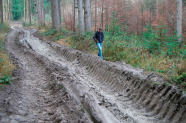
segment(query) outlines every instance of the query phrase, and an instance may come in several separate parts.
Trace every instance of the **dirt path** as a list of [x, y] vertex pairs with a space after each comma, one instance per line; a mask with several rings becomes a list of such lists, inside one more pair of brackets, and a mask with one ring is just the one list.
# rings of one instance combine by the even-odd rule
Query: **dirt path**
[[1, 92], [1, 105], [0, 112], [1, 110], [0, 118], [0, 122], [7, 123], [12, 122], [10, 123], [31, 122], [35, 123], [38, 122], [62, 122], [66, 123], [73, 122], [75, 123], [79, 121], [89, 122], [88, 118], [86, 118], [85, 113], [82, 112], [81, 106], [75, 100], [71, 99], [63, 85], [56, 82], [51, 76], [49, 70], [46, 70], [45, 66], [36, 59], [34, 57], [32, 54], [24, 52], [19, 45], [15, 44], [14, 40], [17, 30], [14, 30], [9, 33], [8, 39], [7, 48], [13, 57], [14, 61], [18, 63], [19, 69], [15, 73], [17, 78], [14, 78], [14, 84], [6, 87]]
[[27, 30], [19, 28], [11, 31], [8, 36], [6, 45], [7, 49], [11, 54], [13, 61], [20, 67], [15, 73], [14, 84], [6, 87], [1, 90], [0, 97], [0, 121], [5, 123], [10, 122], [60, 122], [75, 123], [79, 122], [112, 123], [132, 123], [137, 122], [141, 123], [178, 122], [184, 122], [186, 117], [186, 108], [185, 110], [186, 99], [182, 92], [176, 88], [171, 86], [161, 85], [154, 85], [150, 83], [142, 73], [141, 69], [135, 69], [128, 65], [108, 62], [100, 60], [98, 57], [91, 55], [56, 44], [56, 43], [39, 40], [37, 30]]

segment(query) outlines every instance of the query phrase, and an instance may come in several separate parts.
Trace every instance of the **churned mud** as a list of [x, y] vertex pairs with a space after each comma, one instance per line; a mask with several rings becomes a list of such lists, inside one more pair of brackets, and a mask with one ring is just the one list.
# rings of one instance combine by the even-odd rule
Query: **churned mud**
[[146, 78], [149, 78], [142, 74], [143, 70], [134, 68], [128, 65], [120, 63], [114, 63], [103, 61], [98, 57], [93, 55], [88, 54], [51, 42], [40, 40], [38, 36], [37, 30], [32, 29], [28, 30], [21, 28], [21, 26], [16, 26], [19, 28], [14, 28], [7, 37], [6, 47], [13, 61], [17, 66], [18, 69], [14, 72], [13, 82], [14, 84], [1, 88], [0, 93], [0, 122], [5, 123], [28, 122], [39, 123], [48, 122], [55, 123], [59, 122], [64, 123], [89, 123], [93, 122], [98, 123], [167, 123], [173, 122], [184, 123], [186, 120], [186, 97], [183, 92], [175, 87], [164, 84], [156, 85]]

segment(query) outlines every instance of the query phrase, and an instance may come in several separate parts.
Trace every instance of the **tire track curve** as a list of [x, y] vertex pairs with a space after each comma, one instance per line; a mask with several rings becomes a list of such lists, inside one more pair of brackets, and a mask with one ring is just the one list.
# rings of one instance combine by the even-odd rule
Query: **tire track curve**
[[[18, 68], [14, 73], [13, 84], [5, 87], [1, 88], [0, 93], [0, 122], [3, 123], [60, 123], [58, 122], [65, 123], [87, 123], [92, 122], [86, 113], [82, 111], [82, 105], [70, 96], [65, 88], [62, 83], [57, 83], [50, 74], [52, 72], [48, 69], [46, 69], [43, 63], [36, 59], [34, 55], [28, 52], [23, 48], [16, 44], [17, 36], [20, 31], [16, 29], [11, 31], [7, 37], [6, 47], [9, 52], [11, 58]], [[66, 76], [64, 73], [61, 78]]]
[[[31, 54], [33, 58], [33, 62], [36, 58], [42, 67], [40, 68], [45, 68], [49, 73], [45, 76], [49, 76], [52, 80], [63, 85], [68, 96], [78, 102], [77, 105], [80, 105], [82, 111], [83, 110], [86, 121], [90, 122], [103, 123], [115, 123], [119, 122], [126, 123], [131, 123], [135, 122], [144, 123], [184, 123], [186, 120], [186, 95], [180, 90], [173, 86], [162, 84], [160, 85], [154, 84], [145, 76], [141, 74], [142, 72], [141, 70], [133, 68], [127, 65], [121, 65], [121, 64], [103, 61], [96, 56], [84, 53], [83, 52], [62, 46], [53, 42], [43, 41], [36, 36], [38, 32], [33, 29], [29, 30], [23, 29], [17, 29], [17, 35], [15, 32], [13, 37], [16, 37], [16, 45], [23, 48], [20, 52]], [[47, 93], [45, 98], [52, 97], [54, 102], [59, 102], [54, 100], [58, 100], [53, 93], [49, 94]], [[38, 105], [35, 107], [45, 107], [45, 105]], [[55, 106], [55, 103], [50, 103], [52, 104], [46, 106]], [[42, 70], [38, 71], [42, 73]], [[55, 91], [56, 89], [51, 90]], [[44, 73], [39, 75], [43, 75]], [[60, 93], [56, 94], [59, 95]]]

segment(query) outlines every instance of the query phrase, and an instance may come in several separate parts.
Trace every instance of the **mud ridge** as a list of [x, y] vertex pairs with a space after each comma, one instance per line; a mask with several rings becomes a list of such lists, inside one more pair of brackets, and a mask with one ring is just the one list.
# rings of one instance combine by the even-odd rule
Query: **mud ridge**
[[[20, 38], [22, 41], [22, 37], [25, 37], [20, 34], [25, 34], [23, 33], [19, 33], [17, 36], [16, 42], [20, 45], [24, 46], [22, 48], [24, 51], [34, 55], [35, 58], [43, 64], [44, 64], [46, 69], [50, 71], [51, 71], [50, 75], [57, 83], [61, 83], [67, 91], [68, 95], [70, 95], [70, 97], [73, 97], [81, 106], [81, 108], [88, 118], [90, 118], [90, 121], [96, 123], [115, 123], [119, 122], [117, 119], [112, 116], [109, 118], [105, 118], [108, 116], [102, 113], [103, 112], [99, 107], [96, 99], [92, 97], [94, 95], [90, 95], [86, 92], [82, 91], [79, 90], [82, 88], [77, 87], [77, 83], [73, 83], [76, 81], [80, 81], [81, 80], [74, 79], [70, 72], [68, 68], [63, 66], [60, 64], [56, 62], [52, 61], [48, 58], [42, 55], [37, 54], [30, 46], [28, 50], [28, 45], [24, 43], [25, 44], [20, 44]], [[107, 114], [109, 114], [108, 112]], [[110, 119], [111, 118], [113, 119]]]
[[[16, 44], [19, 36], [19, 30], [12, 30], [9, 34], [7, 38], [6, 47], [13, 62], [17, 67], [18, 69], [14, 71], [13, 78], [13, 84], [5, 87], [1, 88], [0, 93], [0, 123], [18, 123], [22, 122], [29, 123], [46, 122], [51, 123], [60, 123], [58, 122], [66, 123], [70, 122], [75, 123], [79, 122], [80, 123], [89, 123], [93, 122], [90, 119], [82, 109], [82, 105], [78, 103], [75, 99], [69, 95], [67, 90], [62, 83], [57, 83], [51, 74], [50, 70], [45, 68], [44, 64], [36, 59], [35, 60], [35, 56], [19, 45]], [[65, 78], [65, 73], [62, 74], [61, 78]]]
[[[164, 84], [156, 85], [158, 84], [153, 84], [151, 80], [145, 78], [149, 78], [142, 74], [142, 70], [134, 68], [128, 65], [121, 65], [121, 64], [104, 61], [102, 61], [99, 57], [92, 55], [76, 50], [62, 46], [53, 42], [45, 41], [41, 40], [36, 36], [38, 32], [35, 30], [15, 29], [19, 33], [14, 33], [15, 37], [17, 37], [15, 41], [17, 45], [22, 47], [22, 51], [25, 53], [31, 54], [33, 55], [33, 59], [37, 59], [40, 63], [46, 70], [48, 74], [47, 75], [58, 83], [57, 87], [61, 85], [65, 88], [66, 96], [71, 98], [77, 102], [81, 108], [84, 113], [84, 116], [92, 122], [101, 123], [115, 123], [119, 122], [126, 123], [140, 122], [157, 123], [161, 122], [170, 123], [170, 122], [177, 123], [175, 122], [181, 123], [186, 121], [186, 95], [182, 91], [175, 87], [170, 85]], [[52, 89], [55, 93], [56, 88]], [[52, 92], [51, 96], [56, 94]], [[51, 103], [51, 106], [56, 104]]]
[[[118, 64], [105, 61], [103, 61], [97, 57], [92, 55], [83, 53], [79, 51], [62, 46], [52, 42], [47, 42], [52, 49], [65, 58], [65, 60], [72, 63], [75, 61], [78, 66], [84, 67], [87, 73], [96, 78], [99, 82], [101, 84], [107, 85], [114, 93], [118, 92], [120, 96], [123, 95], [127, 99], [126, 103], [131, 102], [129, 103], [133, 105], [141, 112], [145, 114], [143, 115], [150, 117], [154, 117], [152, 121], [153, 123], [157, 120], [161, 120], [163, 122], [183, 122], [185, 117], [184, 118], [186, 112], [185, 107], [186, 100], [185, 96], [180, 90], [175, 87], [168, 85], [164, 84], [160, 85], [153, 84], [150, 80], [145, 79], [146, 77], [141, 74], [140, 71], [133, 69], [135, 68], [130, 68], [124, 67]], [[110, 109], [111, 112], [116, 116], [117, 114]], [[42, 42], [46, 43], [43, 40]], [[76, 94], [79, 91], [77, 90]], [[58, 65], [58, 67], [60, 66], [62, 65]]]
[[86, 67], [87, 71], [93, 76], [98, 78], [100, 82], [109, 85], [114, 92], [117, 92], [124, 96], [128, 98], [128, 100], [132, 102], [130, 103], [135, 103], [137, 109], [141, 109], [144, 108], [145, 112], [149, 112], [147, 114], [143, 113], [148, 116], [153, 116], [157, 118], [159, 120], [161, 120], [165, 122], [182, 122], [186, 121], [186, 95], [182, 93], [182, 91], [175, 87], [164, 83], [160, 85], [153, 84], [151, 80], [146, 79], [144, 78], [147, 78], [140, 74], [140, 72], [133, 70], [126, 69], [122, 66], [115, 63], [100, 60], [98, 57], [88, 54], [83, 53], [79, 51], [62, 46], [52, 42], [47, 42], [51, 47], [66, 58], [66, 60], [71, 62], [75, 60], [79, 61], [79, 66]]

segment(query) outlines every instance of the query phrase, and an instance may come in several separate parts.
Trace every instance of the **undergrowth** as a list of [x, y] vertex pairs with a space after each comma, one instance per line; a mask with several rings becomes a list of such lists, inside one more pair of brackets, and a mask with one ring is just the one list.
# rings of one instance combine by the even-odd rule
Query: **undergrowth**
[[10, 28], [5, 25], [0, 24], [0, 86], [4, 85], [5, 84], [10, 84], [11, 80], [11, 76], [12, 72], [13, 71], [15, 67], [14, 66], [10, 61], [7, 54], [5, 49], [4, 46], [5, 38], [6, 34], [10, 31]]
[[43, 36], [47, 36], [51, 38], [52, 40], [57, 41], [61, 39], [62, 39], [66, 38], [69, 33], [67, 30], [62, 30], [58, 31], [55, 29], [49, 28], [44, 29], [48, 31], [43, 31], [45, 32], [41, 33]]
[[[112, 25], [108, 32], [104, 32], [105, 34], [105, 40], [103, 46], [103, 55], [104, 59], [113, 62], [120, 61], [124, 60], [127, 64], [131, 64], [135, 67], [139, 67], [144, 69], [148, 71], [152, 71], [160, 73], [162, 75], [173, 83], [179, 86], [186, 88], [186, 64], [185, 66], [186, 61], [185, 56], [186, 58], [186, 54], [185, 43], [180, 49], [178, 39], [176, 34], [172, 35], [168, 34], [166, 29], [164, 25], [163, 26], [159, 26], [155, 29], [152, 29], [152, 27], [147, 26], [145, 31], [140, 35], [128, 34], [120, 29], [120, 25], [116, 24]], [[97, 54], [98, 50], [92, 38], [95, 32], [90, 32], [81, 35], [77, 34], [72, 34], [67, 42], [72, 46], [70, 47], [80, 50], [86, 51], [93, 54]], [[53, 37], [55, 41], [65, 37], [68, 35], [68, 31], [62, 32], [64, 31], [58, 32], [52, 29], [49, 29], [43, 33], [46, 36]]]

